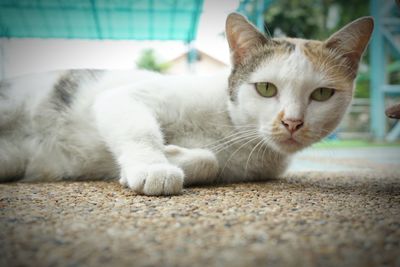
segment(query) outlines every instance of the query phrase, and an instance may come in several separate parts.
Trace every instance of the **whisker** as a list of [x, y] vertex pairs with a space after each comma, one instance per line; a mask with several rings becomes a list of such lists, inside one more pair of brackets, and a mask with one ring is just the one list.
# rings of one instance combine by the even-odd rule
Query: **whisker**
[[218, 154], [219, 153], [222, 151], [227, 149], [232, 146], [241, 142], [241, 141], [245, 141], [246, 139], [259, 136], [259, 134], [257, 133], [253, 133], [255, 134], [250, 134], [246, 136], [240, 138], [231, 143], [223, 144], [225, 145], [221, 147], [214, 151], [214, 153]]
[[245, 173], [247, 173], [248, 167], [249, 162], [253, 153], [258, 146], [263, 142], [263, 139], [261, 139], [254, 147], [249, 154], [248, 158], [246, 162], [245, 169]]
[[223, 126], [233, 128], [244, 128], [251, 127], [256, 128], [259, 126], [256, 124], [246, 124], [242, 125], [238, 124], [240, 125], [224, 124], [219, 123], [205, 122], [210, 125]]
[[265, 144], [262, 154], [261, 158], [264, 159], [264, 156], [266, 151], [269, 147]]
[[221, 171], [219, 176], [221, 176], [223, 172], [227, 166], [233, 156], [242, 148], [248, 144], [258, 139], [259, 138], [261, 137], [259, 136], [257, 136], [253, 138], [243, 144], [237, 149], [236, 149], [228, 159], [225, 164]]
[[226, 143], [228, 143], [242, 137], [243, 136], [254, 132], [254, 130], [246, 130], [244, 131], [236, 132], [228, 136], [222, 138], [212, 143], [205, 146], [203, 146], [203, 148], [214, 149], [216, 149], [216, 147], [220, 146]]

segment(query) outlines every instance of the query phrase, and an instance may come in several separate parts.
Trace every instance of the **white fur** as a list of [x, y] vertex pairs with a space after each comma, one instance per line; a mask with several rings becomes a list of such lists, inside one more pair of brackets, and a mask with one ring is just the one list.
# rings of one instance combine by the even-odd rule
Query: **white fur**
[[[288, 55], [273, 57], [265, 61], [258, 69], [254, 71], [249, 79], [249, 83], [245, 83], [240, 86], [238, 93], [238, 105], [230, 103], [229, 107], [234, 123], [239, 125], [251, 123], [258, 125], [258, 130], [261, 136], [265, 136], [265, 142], [278, 153], [291, 153], [298, 149], [291, 144], [290, 147], [281, 142], [291, 137], [291, 135], [280, 122], [280, 130], [279, 134], [273, 134], [272, 131], [273, 124], [277, 119], [279, 112], [283, 112], [284, 116], [283, 120], [287, 119], [294, 120], [304, 120], [305, 125], [308, 129], [308, 134], [313, 136], [313, 138], [307, 139], [302, 136], [304, 134], [302, 129], [294, 133], [292, 137], [304, 145], [302, 147], [310, 145], [330, 133], [333, 129], [325, 129], [324, 126], [327, 122], [332, 122], [336, 127], [345, 112], [351, 101], [352, 97], [353, 88], [348, 88], [342, 91], [336, 91], [334, 95], [328, 100], [323, 102], [310, 101], [310, 95], [316, 88], [323, 87], [328, 87], [327, 78], [325, 78], [325, 73], [320, 73], [314, 70], [312, 64], [297, 45], [295, 51]], [[255, 82], [269, 82], [274, 84], [278, 89], [277, 97], [267, 98], [260, 97], [254, 88]]]
[[[275, 118], [277, 113], [285, 107], [287, 113], [317, 121], [327, 115], [313, 116], [313, 108], [328, 113], [334, 106], [334, 98], [327, 107], [306, 105], [306, 97], [301, 98], [301, 94], [309, 94], [309, 89], [319, 85], [317, 81], [309, 78], [314, 73], [303, 72], [304, 80], [281, 79], [281, 77], [297, 77], [296, 68], [283, 68], [287, 72], [270, 67], [278, 62], [270, 61], [262, 65], [250, 78], [254, 81], [274, 81], [280, 89], [279, 99], [261, 98], [250, 85], [244, 83], [239, 90], [238, 104], [234, 105], [229, 100], [227, 85], [227, 71], [211, 77], [181, 76], [164, 76], [148, 72], [136, 71], [109, 71], [99, 80], [84, 85], [79, 90], [67, 112], [60, 113], [49, 107], [48, 99], [51, 95], [53, 84], [62, 73], [53, 73], [21, 78], [10, 82], [11, 88], [7, 89], [7, 97], [1, 100], [1, 120], [0, 126], [13, 119], [21, 120], [11, 134], [2, 134], [0, 141], [0, 178], [4, 180], [21, 172], [25, 181], [37, 180], [118, 178], [122, 184], [140, 193], [154, 195], [179, 193], [184, 183], [188, 185], [216, 181], [240, 181], [273, 178], [285, 171], [289, 156], [268, 136], [268, 126]], [[303, 64], [302, 71], [308, 68], [305, 58], [295, 52], [287, 62], [288, 66]], [[21, 111], [24, 116], [14, 114]]]
[[[98, 80], [82, 84], [75, 95], [71, 106], [62, 112], [55, 110], [50, 101], [54, 84], [63, 73], [59, 72], [25, 77], [7, 82], [12, 86], [2, 91], [0, 126], [0, 180], [19, 175], [28, 181], [38, 180], [118, 178], [122, 185], [127, 186], [139, 193], [150, 195], [178, 194], [184, 185], [222, 181], [238, 181], [261, 180], [277, 177], [286, 169], [290, 154], [320, 139], [326, 133], [321, 131], [321, 124], [328, 120], [337, 125], [351, 98], [351, 93], [339, 92], [326, 102], [310, 102], [309, 97], [313, 90], [324, 85], [323, 73], [316, 73], [307, 58], [297, 49], [285, 58], [273, 57], [261, 64], [251, 76], [249, 82], [239, 86], [235, 103], [229, 100], [227, 71], [211, 77], [187, 76], [167, 76], [141, 71], [109, 71]], [[301, 144], [294, 147], [283, 142], [291, 136], [282, 125], [278, 136], [271, 131], [274, 122], [283, 110], [285, 118], [302, 119], [315, 137], [303, 139], [301, 130], [292, 136]], [[264, 98], [257, 93], [252, 83], [263, 81], [272, 82], [278, 87], [278, 95], [273, 98]]]

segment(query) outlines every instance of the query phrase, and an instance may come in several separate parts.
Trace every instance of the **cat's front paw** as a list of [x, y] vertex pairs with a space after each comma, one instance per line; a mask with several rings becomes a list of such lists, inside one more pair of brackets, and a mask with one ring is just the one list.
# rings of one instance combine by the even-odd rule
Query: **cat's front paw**
[[120, 183], [134, 190], [135, 192], [146, 195], [172, 195], [179, 194], [183, 188], [184, 174], [180, 168], [170, 164], [150, 164], [148, 165], [132, 166], [122, 169], [121, 174]]
[[186, 185], [205, 184], [210, 183], [216, 180], [218, 175], [219, 168], [219, 164], [217, 159], [213, 152], [209, 150], [205, 149], [189, 149], [181, 147], [174, 145], [167, 145], [165, 148], [165, 153], [169, 162], [175, 165], [181, 167], [185, 174], [185, 179], [184, 184]]

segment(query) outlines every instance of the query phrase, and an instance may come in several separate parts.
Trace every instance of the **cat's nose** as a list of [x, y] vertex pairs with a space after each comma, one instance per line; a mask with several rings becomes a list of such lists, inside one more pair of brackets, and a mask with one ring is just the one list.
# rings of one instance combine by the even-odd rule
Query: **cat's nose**
[[293, 133], [300, 129], [303, 125], [304, 124], [303, 120], [302, 120], [285, 119], [281, 121], [282, 123], [290, 133]]

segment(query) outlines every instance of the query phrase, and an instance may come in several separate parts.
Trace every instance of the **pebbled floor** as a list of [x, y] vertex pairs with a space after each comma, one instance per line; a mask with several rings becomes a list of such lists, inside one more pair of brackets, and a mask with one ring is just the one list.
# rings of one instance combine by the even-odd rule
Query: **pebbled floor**
[[[263, 183], [237, 184], [190, 188], [185, 189], [182, 195], [170, 197], [152, 197], [138, 196], [114, 182], [70, 182], [35, 184], [14, 183], [0, 184], [0, 266], [323, 266], [400, 266], [400, 174], [399, 165], [391, 160], [372, 160], [375, 166], [363, 156], [357, 157], [354, 153], [350, 166], [355, 168], [324, 171], [313, 169], [313, 164], [298, 170], [296, 166], [283, 178]], [[301, 153], [296, 164], [309, 161], [319, 166], [329, 164], [325, 157], [331, 157], [333, 164], [340, 164], [344, 159], [329, 156], [320, 151], [314, 151], [315, 156]]]

